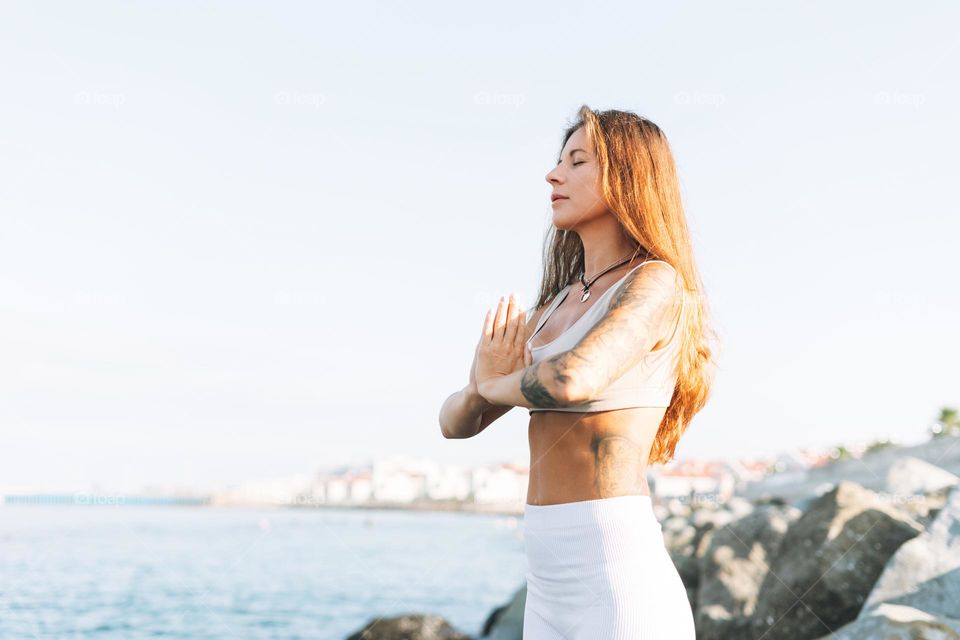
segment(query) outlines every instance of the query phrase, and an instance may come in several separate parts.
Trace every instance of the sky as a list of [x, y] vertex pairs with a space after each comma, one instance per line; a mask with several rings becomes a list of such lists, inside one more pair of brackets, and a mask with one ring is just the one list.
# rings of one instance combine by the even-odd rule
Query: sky
[[960, 9], [953, 3], [811, 3], [491, 2], [468, 6], [403, 0], [377, 3], [2, 3], [0, 22], [0, 299], [0, 483], [215, 486], [404, 454], [458, 464], [528, 460], [527, 411], [515, 408], [474, 439], [446, 440], [439, 434], [438, 411], [448, 395], [464, 386], [486, 310], [513, 290], [528, 307], [535, 302], [551, 211], [546, 176], [579, 105], [631, 110], [658, 123], [670, 139], [712, 323], [723, 341], [712, 396], [679, 444], [677, 457], [751, 456], [876, 438], [919, 439], [943, 407], [960, 405], [956, 242], [960, 232], [956, 191], [960, 134], [957, 25]]

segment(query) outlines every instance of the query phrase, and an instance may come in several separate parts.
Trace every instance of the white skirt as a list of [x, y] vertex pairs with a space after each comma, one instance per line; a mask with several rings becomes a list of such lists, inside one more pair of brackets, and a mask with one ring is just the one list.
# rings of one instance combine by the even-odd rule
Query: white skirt
[[650, 495], [627, 495], [608, 498], [551, 505], [526, 505], [523, 525], [524, 541], [528, 562], [523, 634], [524, 640], [695, 640], [693, 613], [682, 581], [665, 547], [661, 527], [653, 512]]

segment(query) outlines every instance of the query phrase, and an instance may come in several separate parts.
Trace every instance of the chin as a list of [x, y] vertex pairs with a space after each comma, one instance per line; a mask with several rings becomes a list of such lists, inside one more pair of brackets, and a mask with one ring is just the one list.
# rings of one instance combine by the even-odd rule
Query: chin
[[584, 217], [580, 216], [572, 215], [566, 212], [562, 215], [553, 215], [553, 223], [556, 228], [571, 231], [575, 230], [584, 223], [588, 221]]
[[554, 226], [560, 229], [571, 230], [575, 228], [579, 221], [578, 217], [567, 212], [560, 213], [554, 212], [552, 219]]

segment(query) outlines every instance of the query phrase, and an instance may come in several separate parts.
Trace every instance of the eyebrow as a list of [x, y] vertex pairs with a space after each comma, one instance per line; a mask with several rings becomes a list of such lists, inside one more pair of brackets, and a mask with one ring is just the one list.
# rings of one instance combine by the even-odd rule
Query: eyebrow
[[[586, 153], [583, 149], [578, 148], [574, 148], [576, 149], [573, 149], [568, 152], [568, 156], [572, 156], [574, 152], [580, 151]], [[560, 160], [559, 159], [557, 164], [558, 164], [562, 161]]]

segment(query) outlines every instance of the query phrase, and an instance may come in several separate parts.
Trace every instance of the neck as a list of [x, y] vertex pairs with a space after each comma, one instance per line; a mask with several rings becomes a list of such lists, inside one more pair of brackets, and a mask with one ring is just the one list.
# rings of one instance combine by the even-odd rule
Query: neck
[[623, 233], [621, 227], [614, 217], [609, 216], [615, 225], [594, 226], [584, 229], [577, 230], [584, 248], [584, 255], [585, 277], [589, 280], [605, 269], [635, 253], [639, 256], [644, 255], [643, 249], [638, 251], [637, 244]]

